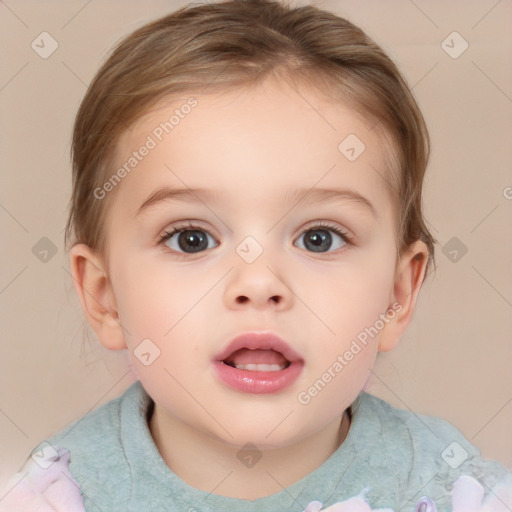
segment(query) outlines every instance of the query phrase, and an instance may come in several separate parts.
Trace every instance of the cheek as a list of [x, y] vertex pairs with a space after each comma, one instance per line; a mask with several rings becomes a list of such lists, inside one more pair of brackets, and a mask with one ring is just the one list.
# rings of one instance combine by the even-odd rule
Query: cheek
[[[198, 346], [203, 340], [200, 332], [208, 315], [207, 306], [212, 307], [208, 292], [214, 283], [199, 272], [185, 272], [179, 268], [174, 268], [166, 261], [157, 261], [153, 260], [138, 264], [133, 261], [124, 261], [117, 269], [117, 280], [114, 284], [118, 306], [119, 319], [123, 327], [128, 348], [138, 374], [151, 374], [161, 373], [157, 369], [174, 368], [180, 373], [184, 366], [195, 368]], [[143, 341], [152, 352], [153, 348], [160, 356], [149, 366], [141, 365], [136, 358]]]
[[331, 346], [325, 346], [320, 361], [316, 359], [313, 371], [308, 374], [308, 381], [299, 390], [296, 395], [297, 407], [307, 419], [305, 428], [314, 430], [336, 419], [356, 398], [365, 385], [375, 361], [377, 351], [375, 344], [366, 344], [352, 340], [339, 345], [336, 350]]
[[182, 269], [177, 265], [159, 256], [138, 257], [134, 255], [117, 261], [116, 272], [112, 274], [114, 286], [119, 312], [127, 323], [135, 320], [140, 324], [145, 318], [149, 328], [155, 326], [151, 329], [160, 335], [164, 334], [154, 325], [156, 320], [163, 325], [165, 333], [174, 324], [187, 306], [193, 300], [197, 301], [201, 291], [201, 281], [199, 273], [187, 273], [186, 279]]
[[297, 267], [296, 274], [305, 276], [296, 282], [296, 286], [292, 288], [303, 301], [309, 311], [308, 315], [314, 314], [317, 318], [318, 333], [332, 340], [339, 341], [338, 348], [357, 336], [365, 328], [374, 324], [390, 305], [394, 278], [394, 264], [393, 253], [381, 252], [385, 256], [377, 257], [356, 251], [334, 270], [332, 266], [327, 265], [320, 267], [315, 263], [315, 269], [305, 273], [303, 268]]
[[131, 352], [143, 340], [147, 338], [154, 341], [159, 347], [165, 339], [166, 335], [179, 320], [183, 313], [183, 292], [176, 285], [175, 279], [169, 269], [157, 263], [125, 258], [118, 263], [112, 277], [118, 309], [119, 319], [124, 329], [126, 341]]
[[154, 262], [150, 265], [139, 265], [125, 261], [117, 270], [117, 281], [114, 285], [118, 304], [119, 319], [124, 330], [132, 368], [137, 376], [155, 398], [164, 390], [176, 398], [183, 392], [173, 379], [172, 374], [181, 382], [187, 381], [181, 373], [188, 373], [191, 378], [195, 374], [194, 363], [197, 345], [194, 341], [193, 324], [197, 325], [197, 313], [193, 307], [198, 299], [193, 287], [183, 287], [183, 283], [176, 274], [169, 271], [169, 266], [164, 266]]

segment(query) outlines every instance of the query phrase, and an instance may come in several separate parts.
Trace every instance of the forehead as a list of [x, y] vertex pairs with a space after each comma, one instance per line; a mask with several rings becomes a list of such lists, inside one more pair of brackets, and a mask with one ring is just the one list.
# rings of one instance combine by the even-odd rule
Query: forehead
[[228, 197], [240, 204], [265, 205], [282, 202], [282, 197], [292, 197], [297, 189], [340, 187], [349, 188], [372, 200], [385, 215], [392, 211], [387, 164], [390, 147], [387, 139], [347, 104], [335, 101], [311, 88], [297, 87], [285, 81], [267, 80], [257, 85], [211, 94], [184, 95], [163, 100], [138, 120], [119, 140], [114, 170], [123, 166], [129, 170], [118, 187], [115, 202], [125, 215], [133, 216], [151, 193], [163, 186], [176, 188], [209, 189], [216, 198], [226, 202]]

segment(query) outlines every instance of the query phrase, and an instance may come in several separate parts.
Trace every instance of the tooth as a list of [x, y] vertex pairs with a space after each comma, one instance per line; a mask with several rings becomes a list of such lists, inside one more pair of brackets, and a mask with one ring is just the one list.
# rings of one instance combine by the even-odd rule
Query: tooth
[[236, 368], [244, 370], [257, 371], [278, 371], [284, 369], [286, 365], [272, 364], [241, 364], [239, 365], [235, 365]]

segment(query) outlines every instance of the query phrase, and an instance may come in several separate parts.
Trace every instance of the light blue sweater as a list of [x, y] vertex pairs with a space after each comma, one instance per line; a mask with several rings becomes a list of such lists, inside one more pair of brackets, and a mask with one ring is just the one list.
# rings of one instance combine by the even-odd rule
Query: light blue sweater
[[478, 450], [469, 443], [458, 430], [445, 421], [399, 409], [365, 392], [361, 392], [354, 404], [351, 428], [344, 442], [321, 466], [299, 481], [278, 493], [252, 501], [225, 497], [193, 488], [178, 477], [165, 463], [151, 437], [146, 418], [151, 401], [140, 382], [136, 381], [119, 397], [90, 413], [47, 440], [52, 446], [65, 448], [71, 452], [70, 472], [79, 483], [87, 512], [150, 512], [154, 511], [205, 512], [262, 512], [287, 511], [302, 512], [311, 501], [320, 501], [325, 507], [351, 498], [367, 488], [366, 499], [373, 508], [391, 508], [398, 512], [413, 512], [420, 497], [427, 496], [436, 502], [438, 512], [450, 512], [450, 490], [457, 477], [464, 474], [477, 478], [487, 491], [508, 474], [507, 469], [497, 462], [482, 459]]

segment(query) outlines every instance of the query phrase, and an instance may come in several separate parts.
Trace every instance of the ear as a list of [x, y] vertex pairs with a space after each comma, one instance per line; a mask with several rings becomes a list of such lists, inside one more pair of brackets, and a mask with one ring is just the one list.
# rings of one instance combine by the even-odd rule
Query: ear
[[77, 244], [70, 249], [70, 266], [74, 287], [79, 299], [88, 322], [92, 327], [103, 346], [112, 350], [118, 350], [126, 348], [126, 343], [119, 319], [113, 288], [105, 272], [101, 258], [88, 246], [84, 244]]
[[[378, 348], [379, 352], [384, 352], [389, 351], [396, 347], [400, 339], [410, 322], [414, 312], [419, 292], [423, 283], [429, 256], [428, 248], [424, 242], [419, 240], [410, 247], [410, 251], [404, 251], [398, 261], [396, 266], [394, 287], [389, 308], [389, 321], [381, 332]], [[395, 316], [391, 316], [393, 312]]]

